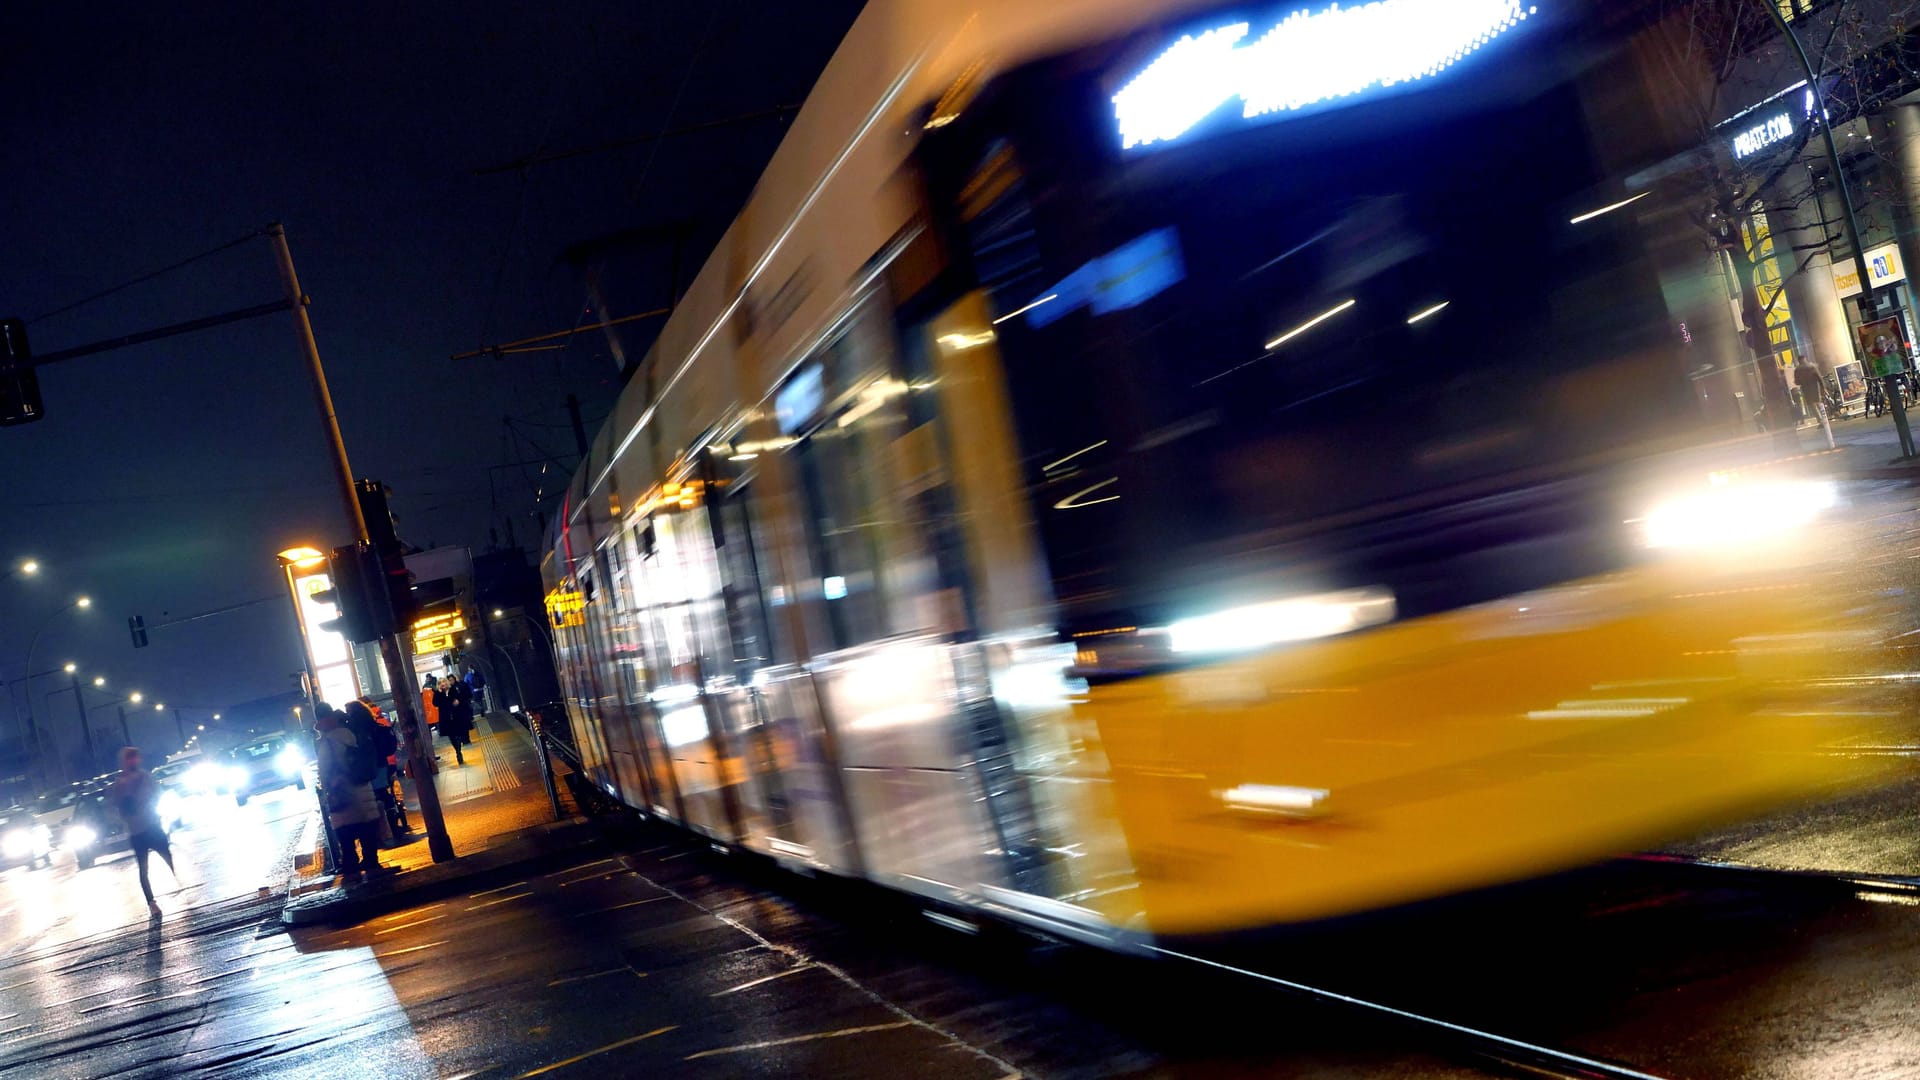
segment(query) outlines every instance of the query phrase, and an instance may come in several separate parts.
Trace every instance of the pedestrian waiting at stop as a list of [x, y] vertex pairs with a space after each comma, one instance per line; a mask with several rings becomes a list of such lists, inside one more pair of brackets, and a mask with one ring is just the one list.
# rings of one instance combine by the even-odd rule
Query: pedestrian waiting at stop
[[139, 883], [152, 918], [161, 918], [162, 912], [156, 902], [149, 876], [149, 853], [158, 852], [179, 886], [167, 835], [159, 816], [160, 787], [142, 767], [142, 753], [137, 747], [125, 746], [119, 752], [120, 772], [109, 790], [109, 800], [125, 823], [137, 866]]
[[340, 845], [339, 869], [345, 885], [359, 884], [365, 874], [377, 874], [387, 870], [378, 862], [378, 839], [381, 814], [372, 786], [378, 760], [374, 746], [362, 744], [349, 727], [344, 711], [328, 708], [322, 710], [315, 723], [318, 773], [329, 820]]
[[[392, 786], [398, 743], [390, 725], [384, 722], [371, 702], [364, 698], [349, 702], [342, 710], [346, 725], [361, 745], [371, 747], [376, 759], [371, 786], [381, 809], [386, 831], [394, 835], [402, 830]], [[393, 839], [390, 834], [382, 839]]]
[[422, 722], [426, 725], [429, 741], [433, 730], [437, 727], [439, 719], [436, 701], [439, 682], [431, 675], [426, 675], [421, 690], [422, 714]]
[[465, 684], [449, 676], [435, 692], [436, 705], [439, 715], [439, 730], [453, 744], [457, 764], [464, 765], [464, 747], [470, 744], [474, 725], [472, 708]]
[[465, 683], [472, 708], [481, 713], [488, 711], [486, 691], [487, 682], [483, 673], [476, 667], [469, 670], [465, 677]]

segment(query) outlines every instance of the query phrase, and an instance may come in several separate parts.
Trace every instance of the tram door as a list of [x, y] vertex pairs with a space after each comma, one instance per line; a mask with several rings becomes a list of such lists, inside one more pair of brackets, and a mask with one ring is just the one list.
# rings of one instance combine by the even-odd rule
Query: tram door
[[641, 528], [639, 584], [644, 596], [650, 690], [648, 697], [678, 792], [685, 824], [716, 839], [734, 840], [738, 834], [734, 789], [742, 772], [738, 763], [728, 752], [716, 724], [718, 705], [709, 691], [710, 673], [724, 670], [723, 607], [714, 547], [710, 542], [706, 507], [685, 504], [679, 509], [654, 513]]
[[[709, 521], [718, 558], [730, 671], [710, 674], [709, 686], [717, 705], [727, 742], [746, 767], [739, 793], [746, 844], [764, 852], [838, 870], [852, 867], [842, 809], [843, 802], [825, 751], [821, 719], [809, 675], [778, 645], [766, 601], [750, 486], [744, 487], [736, 479], [712, 486]], [[709, 459], [710, 474], [725, 471], [727, 464]]]

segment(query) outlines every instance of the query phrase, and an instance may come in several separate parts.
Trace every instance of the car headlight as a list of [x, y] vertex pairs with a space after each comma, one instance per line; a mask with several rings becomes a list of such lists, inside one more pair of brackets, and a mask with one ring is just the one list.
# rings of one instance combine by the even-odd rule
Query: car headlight
[[250, 778], [248, 770], [238, 766], [231, 766], [226, 772], [226, 784], [230, 789], [238, 790], [248, 785]]
[[75, 849], [83, 849], [93, 846], [99, 838], [97, 831], [88, 825], [78, 824], [70, 827], [66, 832], [66, 839], [69, 846]]
[[1836, 484], [1823, 480], [1732, 483], [1669, 499], [1653, 507], [1643, 521], [1646, 545], [1656, 549], [1714, 548], [1772, 542], [1809, 524], [1839, 502]]
[[1370, 588], [1290, 598], [1229, 609], [1174, 622], [1165, 628], [1173, 653], [1226, 653], [1333, 636], [1393, 621], [1396, 609], [1394, 595], [1386, 589]]
[[0, 840], [0, 851], [9, 859], [17, 859], [26, 858], [34, 852], [33, 836], [25, 827], [9, 830]]
[[210, 762], [202, 762], [188, 771], [186, 780], [191, 789], [202, 793], [216, 791], [223, 782], [223, 771], [216, 765]]
[[306, 758], [297, 747], [289, 746], [281, 751], [276, 758], [276, 767], [281, 774], [288, 777], [297, 776], [306, 763]]
[[163, 820], [174, 820], [180, 817], [181, 798], [177, 793], [171, 790], [164, 790], [158, 800], [158, 812]]

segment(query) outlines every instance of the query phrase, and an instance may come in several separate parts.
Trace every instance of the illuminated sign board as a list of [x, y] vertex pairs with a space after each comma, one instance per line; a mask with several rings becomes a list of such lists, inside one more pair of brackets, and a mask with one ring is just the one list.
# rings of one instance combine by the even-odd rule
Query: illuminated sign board
[[1767, 147], [1792, 137], [1795, 130], [1790, 113], [1783, 112], [1750, 127], [1735, 135], [1732, 141], [1732, 151], [1736, 159], [1745, 158]]
[[1231, 101], [1241, 101], [1243, 119], [1298, 110], [1343, 97], [1412, 82], [1440, 73], [1538, 11], [1517, 0], [1381, 0], [1345, 8], [1336, 2], [1317, 12], [1295, 11], [1253, 38], [1251, 22], [1235, 23], [1180, 37], [1112, 96], [1123, 149], [1176, 140]]
[[298, 602], [298, 610], [311, 669], [316, 683], [315, 691], [321, 701], [337, 707], [359, 696], [360, 691], [349, 645], [340, 633], [322, 628], [320, 624], [338, 618], [337, 606], [316, 601], [313, 594], [333, 588], [330, 576], [324, 568], [314, 572], [301, 574], [294, 578], [294, 588]]
[[412, 628], [414, 649], [416, 653], [427, 654], [443, 652], [453, 649], [456, 639], [467, 629], [463, 617], [457, 612], [429, 616], [416, 620]]
[[550, 592], [546, 598], [547, 608], [550, 625], [556, 628], [578, 627], [585, 625], [584, 608], [584, 599], [578, 591], [561, 589]]
[[[1867, 250], [1865, 260], [1872, 286], [1879, 288], [1904, 279], [1904, 269], [1895, 242]], [[1838, 294], [1842, 299], [1862, 292], [1856, 261], [1851, 258], [1834, 261], [1830, 267]]]

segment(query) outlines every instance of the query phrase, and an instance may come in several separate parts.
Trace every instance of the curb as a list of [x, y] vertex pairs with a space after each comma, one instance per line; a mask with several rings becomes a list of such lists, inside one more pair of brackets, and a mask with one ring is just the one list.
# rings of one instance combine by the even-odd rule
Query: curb
[[598, 823], [579, 818], [524, 829], [479, 852], [382, 879], [376, 879], [350, 889], [334, 886], [300, 895], [291, 887], [279, 921], [285, 926], [348, 925], [417, 905], [435, 901], [546, 864], [564, 862], [601, 847], [606, 840]]

